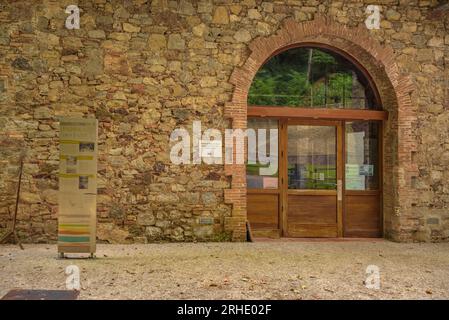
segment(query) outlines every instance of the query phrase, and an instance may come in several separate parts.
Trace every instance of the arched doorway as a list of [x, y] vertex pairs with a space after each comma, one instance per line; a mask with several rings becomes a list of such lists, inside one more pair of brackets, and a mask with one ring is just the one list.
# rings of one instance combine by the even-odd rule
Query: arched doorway
[[[251, 111], [248, 107], [248, 94], [256, 74], [268, 59], [285, 50], [305, 44], [331, 48], [336, 52], [351, 58], [351, 62], [369, 75], [368, 79], [374, 83], [373, 88], [377, 88], [384, 110], [388, 111], [388, 120], [384, 120], [381, 134], [383, 142], [382, 156], [383, 160], [382, 199], [383, 237], [399, 241], [412, 241], [418, 222], [412, 210], [416, 196], [416, 192], [413, 187], [414, 178], [418, 175], [418, 169], [414, 161], [414, 154], [417, 148], [416, 137], [413, 130], [417, 120], [416, 106], [412, 101], [414, 86], [409, 76], [402, 74], [395, 61], [395, 54], [392, 48], [375, 40], [363, 24], [354, 28], [346, 26], [326, 17], [316, 17], [313, 21], [298, 22], [290, 18], [286, 19], [274, 35], [253, 39], [248, 46], [248, 56], [243, 65], [235, 68], [229, 80], [234, 86], [232, 98], [224, 107], [224, 114], [233, 129], [247, 129], [247, 117]], [[247, 201], [246, 165], [233, 163], [224, 165], [225, 174], [231, 177], [230, 188], [224, 191], [224, 201], [232, 207], [231, 215], [226, 217], [224, 223], [225, 230], [231, 232], [234, 241], [246, 241]], [[352, 110], [340, 109], [340, 113], [351, 113]], [[309, 109], [301, 109], [304, 114], [308, 114]], [[379, 111], [377, 110], [365, 110], [366, 113]], [[289, 108], [278, 108], [287, 112]]]
[[277, 237], [381, 237], [383, 227], [382, 218], [382, 122], [388, 118], [388, 113], [384, 111], [376, 88], [366, 71], [349, 57], [328, 46], [304, 43], [276, 53], [260, 68], [254, 78], [248, 94], [248, 129], [276, 134], [277, 142], [270, 136], [264, 149], [268, 151], [268, 158], [279, 157], [274, 161], [278, 167], [265, 173], [266, 161], [251, 161], [246, 167], [247, 195], [247, 216], [255, 235]]

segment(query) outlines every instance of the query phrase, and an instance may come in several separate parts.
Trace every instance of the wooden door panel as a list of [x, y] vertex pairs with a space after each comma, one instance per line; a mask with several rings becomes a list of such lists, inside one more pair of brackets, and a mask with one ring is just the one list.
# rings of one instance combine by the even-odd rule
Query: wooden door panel
[[309, 223], [314, 224], [336, 224], [337, 221], [336, 210], [337, 203], [336, 196], [321, 196], [317, 195], [313, 196], [305, 196], [289, 195], [288, 199], [289, 203], [288, 210], [288, 223], [300, 223], [305, 224]]
[[368, 195], [359, 194], [361, 195], [346, 195], [345, 200], [344, 232], [344, 237], [381, 237], [382, 235], [381, 217], [380, 212], [380, 194]]
[[337, 237], [337, 202], [336, 195], [288, 195], [288, 235], [295, 237]]
[[252, 230], [264, 229], [277, 230], [279, 229], [279, 194], [247, 194], [247, 216], [249, 221], [251, 225]]

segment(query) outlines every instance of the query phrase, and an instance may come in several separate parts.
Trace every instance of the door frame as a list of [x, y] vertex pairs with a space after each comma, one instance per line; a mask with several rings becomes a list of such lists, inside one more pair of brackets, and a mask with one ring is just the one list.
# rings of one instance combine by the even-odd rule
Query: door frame
[[[384, 166], [383, 147], [383, 134], [385, 121], [389, 118], [388, 112], [381, 110], [351, 110], [313, 109], [305, 111], [307, 109], [267, 106], [263, 107], [257, 106], [250, 106], [248, 109], [248, 117], [255, 118], [273, 118], [278, 120], [279, 135], [279, 178], [278, 189], [259, 190], [257, 189], [247, 189], [247, 193], [256, 194], [277, 194], [279, 198], [278, 208], [279, 230], [276, 234], [281, 237], [288, 237], [288, 227], [287, 223], [288, 205], [288, 192], [287, 149], [287, 130], [289, 124], [320, 125], [336, 126], [337, 134], [337, 183], [340, 183], [337, 187], [337, 237], [345, 237], [345, 199], [347, 194], [365, 194], [379, 193], [379, 224], [379, 228], [382, 238], [384, 234], [383, 193], [383, 170]], [[378, 164], [378, 173], [379, 189], [371, 191], [347, 191], [345, 187], [346, 140], [345, 133], [346, 135], [345, 126], [347, 121], [374, 121], [378, 123], [378, 153], [379, 157]], [[270, 232], [266, 234], [271, 237], [274, 232]]]
[[[343, 237], [343, 204], [344, 200], [343, 189], [343, 181], [344, 173], [343, 168], [344, 162], [343, 155], [344, 151], [343, 142], [344, 142], [343, 131], [344, 122], [339, 120], [325, 120], [289, 118], [279, 119], [279, 125], [281, 129], [280, 138], [281, 142], [280, 149], [281, 164], [279, 168], [281, 177], [280, 190], [280, 196], [281, 208], [279, 217], [281, 230], [281, 235], [286, 237], [290, 236], [288, 232], [288, 196], [291, 194], [324, 194], [328, 194], [335, 195], [337, 204], [336, 213], [337, 237]], [[324, 126], [335, 127], [336, 149], [336, 176], [337, 186], [336, 190], [300, 190], [292, 191], [288, 189], [288, 134], [287, 130], [289, 125], [295, 125]]]

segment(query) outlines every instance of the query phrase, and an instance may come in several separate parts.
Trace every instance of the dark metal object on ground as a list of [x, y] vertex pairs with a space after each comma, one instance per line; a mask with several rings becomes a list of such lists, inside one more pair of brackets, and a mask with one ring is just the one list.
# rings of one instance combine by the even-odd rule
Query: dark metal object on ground
[[79, 295], [79, 291], [73, 290], [35, 290], [19, 289], [15, 289], [10, 291], [0, 299], [2, 300], [76, 300]]
[[253, 242], [253, 237], [251, 228], [250, 223], [247, 219], [246, 223], [247, 235], [247, 241], [249, 242]]

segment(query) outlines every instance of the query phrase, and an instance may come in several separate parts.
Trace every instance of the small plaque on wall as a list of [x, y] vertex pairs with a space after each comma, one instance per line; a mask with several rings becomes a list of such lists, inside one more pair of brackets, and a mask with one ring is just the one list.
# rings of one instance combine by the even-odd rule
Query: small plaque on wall
[[199, 224], [202, 225], [210, 225], [214, 224], [214, 218], [212, 217], [200, 217], [199, 220]]

